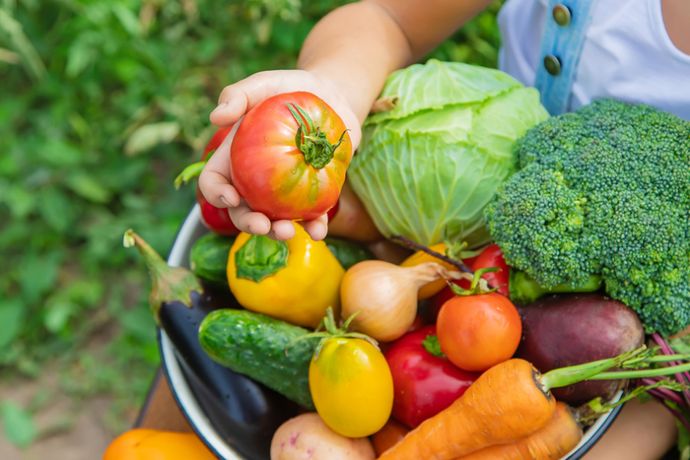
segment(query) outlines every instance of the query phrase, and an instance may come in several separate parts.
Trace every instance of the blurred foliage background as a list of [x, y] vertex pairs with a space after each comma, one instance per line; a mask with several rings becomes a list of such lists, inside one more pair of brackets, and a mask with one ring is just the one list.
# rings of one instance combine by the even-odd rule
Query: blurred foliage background
[[[95, 395], [107, 395], [112, 406], [103, 416], [104, 427], [115, 433], [126, 428], [135, 416], [159, 362], [154, 325], [147, 307], [148, 278], [135, 255], [121, 247], [123, 231], [132, 226], [165, 255], [180, 224], [193, 203], [193, 188], [175, 192], [171, 180], [185, 164], [196, 159], [213, 131], [207, 117], [222, 87], [259, 70], [293, 67], [302, 41], [316, 20], [344, 0], [0, 0], [0, 279], [0, 389], [33, 379], [39, 381], [48, 373], [55, 376], [50, 387], [41, 385], [30, 405], [20, 406], [11, 400], [0, 400], [0, 417], [11, 442], [24, 446], [49, 433], [51, 428], [37, 427], [32, 420], [57, 392], [81, 401]], [[495, 66], [499, 39], [495, 17], [501, 1], [497, 2], [432, 53], [436, 58]], [[61, 429], [70, 429], [69, 416], [61, 422]]]

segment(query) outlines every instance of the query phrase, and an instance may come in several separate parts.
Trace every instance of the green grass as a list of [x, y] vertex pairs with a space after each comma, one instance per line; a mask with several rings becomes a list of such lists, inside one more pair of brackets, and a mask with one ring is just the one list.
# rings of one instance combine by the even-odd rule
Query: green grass
[[[46, 369], [59, 370], [59, 390], [79, 399], [102, 393], [113, 397], [112, 409], [103, 419], [115, 432], [124, 429], [142, 399], [159, 360], [155, 340], [155, 328], [146, 304], [148, 281], [145, 270], [132, 252], [121, 248], [123, 230], [133, 227], [164, 255], [169, 250], [176, 231], [193, 202], [193, 189], [175, 192], [171, 180], [184, 164], [196, 159], [212, 131], [207, 116], [223, 86], [259, 70], [293, 67], [300, 45], [310, 28], [335, 2], [323, 0], [185, 0], [165, 2], [154, 0], [0, 0], [0, 269], [0, 380], [7, 384], [21, 378], [38, 378]], [[499, 1], [432, 54], [438, 58], [495, 66], [498, 42], [495, 15]], [[6, 433], [16, 444], [26, 445], [40, 435], [32, 425], [30, 412], [40, 411], [41, 404], [25, 409], [0, 400], [0, 414], [7, 428]]]

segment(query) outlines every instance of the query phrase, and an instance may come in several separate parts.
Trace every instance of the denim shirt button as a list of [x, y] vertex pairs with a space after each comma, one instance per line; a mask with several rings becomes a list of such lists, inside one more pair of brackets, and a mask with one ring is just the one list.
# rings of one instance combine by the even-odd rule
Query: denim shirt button
[[558, 25], [563, 26], [567, 26], [571, 21], [571, 13], [569, 8], [563, 4], [558, 4], [552, 9], [552, 14], [553, 18]]
[[546, 71], [553, 76], [559, 75], [561, 71], [561, 63], [558, 57], [551, 55], [545, 56], [543, 61]]

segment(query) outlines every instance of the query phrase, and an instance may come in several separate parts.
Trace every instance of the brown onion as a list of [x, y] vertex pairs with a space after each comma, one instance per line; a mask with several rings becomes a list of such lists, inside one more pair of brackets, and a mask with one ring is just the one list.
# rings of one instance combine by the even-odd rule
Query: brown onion
[[354, 265], [346, 272], [341, 285], [341, 314], [344, 319], [356, 314], [351, 324], [351, 328], [384, 342], [397, 339], [407, 331], [415, 320], [417, 309], [417, 296], [420, 288], [430, 282], [440, 279], [458, 278], [461, 273], [451, 272], [438, 263], [429, 262], [411, 267], [402, 267], [379, 260], [367, 260]]

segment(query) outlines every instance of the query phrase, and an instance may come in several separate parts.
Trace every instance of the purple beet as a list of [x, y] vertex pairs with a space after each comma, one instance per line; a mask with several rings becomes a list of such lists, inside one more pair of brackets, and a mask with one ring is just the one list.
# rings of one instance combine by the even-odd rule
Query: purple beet
[[[519, 308], [523, 323], [523, 338], [516, 355], [533, 363], [536, 368], [543, 372], [562, 367], [612, 357], [640, 346], [644, 340], [644, 330], [638, 317], [630, 308], [619, 302], [598, 294], [561, 294], [545, 297], [525, 307]], [[589, 381], [553, 390], [555, 398], [574, 406], [582, 404], [598, 396], [608, 400], [624, 385], [625, 381]]]

